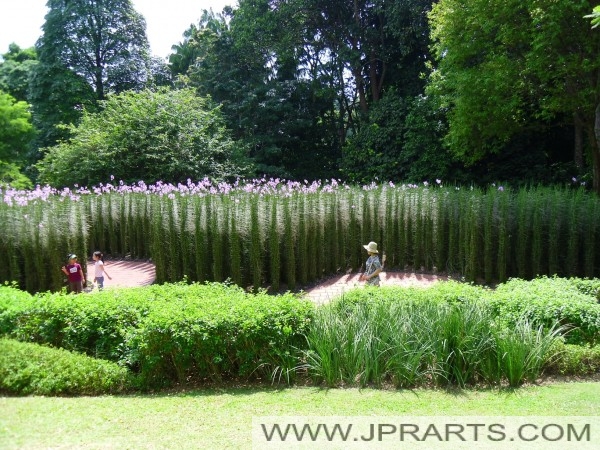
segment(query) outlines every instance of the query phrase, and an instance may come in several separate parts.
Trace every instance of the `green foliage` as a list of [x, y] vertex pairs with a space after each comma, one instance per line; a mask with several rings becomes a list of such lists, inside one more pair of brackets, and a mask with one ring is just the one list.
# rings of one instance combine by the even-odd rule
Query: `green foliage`
[[47, 6], [49, 10], [42, 28], [43, 34], [36, 45], [39, 55], [40, 63], [46, 65], [57, 65], [69, 69], [79, 76], [83, 77], [93, 89], [97, 100], [103, 100], [108, 93], [142, 88], [146, 80], [149, 48], [146, 32], [146, 24], [144, 18], [136, 12], [130, 0], [75, 0], [67, 2], [60, 0], [49, 0]]
[[135, 11], [130, 0], [75, 0], [67, 2], [60, 0], [49, 0], [46, 5], [49, 9], [42, 28], [43, 33], [36, 45], [39, 63], [33, 71], [29, 81], [29, 100], [32, 105], [34, 122], [39, 132], [36, 144], [37, 149], [55, 145], [70, 136], [61, 126], [77, 124], [84, 108], [95, 112], [100, 101], [110, 94], [157, 84], [150, 61], [145, 21], [141, 15]]
[[102, 395], [120, 392], [128, 388], [130, 380], [128, 370], [111, 362], [92, 358], [60, 349], [51, 348], [31, 343], [24, 343], [0, 337], [0, 392], [21, 395]]
[[37, 136], [35, 144], [37, 149], [53, 145], [69, 137], [69, 132], [65, 125], [78, 123], [84, 109], [88, 111], [93, 111], [97, 109], [95, 96], [92, 88], [86, 82], [84, 78], [57, 64], [39, 64], [34, 67], [30, 76], [29, 95], [29, 100], [31, 104], [33, 122], [37, 132]]
[[568, 343], [579, 344], [600, 342], [600, 306], [595, 295], [586, 294], [583, 288], [577, 288], [580, 282], [584, 287], [587, 282], [554, 277], [550, 278], [543, 277], [528, 281], [517, 279], [512, 279], [505, 283], [500, 285], [486, 296], [490, 305], [499, 319], [507, 323], [514, 323], [523, 317], [533, 324], [548, 327], [555, 323], [559, 323], [567, 328], [566, 339]]
[[214, 107], [208, 99], [197, 97], [191, 89], [173, 91], [163, 90], [156, 92], [146, 90], [138, 93], [128, 92], [110, 97], [103, 105], [102, 111], [98, 113], [85, 113], [79, 125], [69, 127], [72, 135], [70, 139], [48, 149], [44, 158], [39, 165], [40, 179], [55, 186], [78, 184], [85, 185], [97, 184], [113, 176], [125, 181], [138, 181], [155, 182], [161, 180], [172, 182], [184, 182], [188, 179], [200, 179], [208, 177], [218, 180], [243, 175], [245, 168], [244, 156], [238, 153], [225, 128], [218, 108]]
[[448, 287], [435, 287], [422, 291], [419, 296], [418, 290], [364, 289], [353, 299], [343, 298], [317, 310], [307, 336], [308, 348], [305, 353], [307, 372], [317, 380], [325, 382], [329, 386], [382, 384], [389, 381], [400, 387], [410, 387], [428, 384], [441, 385], [451, 384], [462, 386], [478, 383], [495, 384], [506, 381], [511, 386], [518, 386], [525, 380], [534, 380], [541, 374], [543, 366], [554, 354], [553, 344], [560, 329], [534, 327], [524, 320], [506, 326], [498, 322], [492, 309], [485, 302], [460, 298], [461, 288], [452, 284]]
[[38, 64], [35, 48], [22, 49], [14, 43], [11, 43], [7, 53], [2, 54], [2, 61], [0, 61], [0, 90], [12, 95], [17, 101], [27, 101], [28, 95], [29, 76], [32, 70]]
[[594, 7], [592, 13], [583, 17], [588, 18], [592, 18], [591, 22], [592, 28], [597, 28], [599, 24], [600, 26], [600, 5]]
[[[321, 277], [360, 267], [363, 257], [361, 243], [376, 240], [389, 257], [388, 268], [434, 270], [462, 275], [467, 281], [493, 283], [506, 281], [510, 277], [532, 278], [543, 275], [598, 277], [600, 250], [600, 226], [593, 218], [600, 207], [599, 198], [580, 189], [536, 187], [517, 190], [492, 186], [486, 190], [439, 185], [372, 185], [363, 187], [339, 187], [336, 181], [323, 186], [263, 181], [282, 188], [268, 193], [259, 184], [213, 185], [206, 181], [175, 186], [160, 183], [150, 188], [141, 182], [121, 187], [102, 186], [78, 191], [63, 190], [61, 194], [20, 206], [18, 200], [0, 203], [0, 223], [6, 224], [7, 233], [0, 236], [0, 245], [10, 264], [0, 265], [0, 281], [16, 281], [31, 292], [62, 287], [62, 276], [43, 267], [61, 267], [65, 253], [85, 254], [100, 247], [108, 254], [152, 258], [157, 266], [157, 282], [177, 282], [185, 276], [191, 281], [212, 281], [232, 279], [240, 286], [258, 288], [285, 283], [290, 288], [300, 282], [300, 288]], [[44, 196], [45, 190], [16, 195]]]
[[567, 344], [562, 340], [557, 340], [554, 344], [555, 346], [554, 351], [556, 355], [548, 364], [546, 370], [549, 373], [556, 373], [562, 375], [585, 376], [600, 373], [600, 345], [590, 346], [584, 346], [572, 344]]
[[271, 296], [262, 291], [255, 295], [226, 284], [170, 284], [142, 288], [106, 290], [87, 295], [44, 294], [32, 296], [8, 285], [0, 287], [0, 335], [24, 341], [59, 347], [114, 361], [136, 373], [138, 387], [147, 388], [203, 380], [252, 379], [293, 380], [297, 370], [304, 371], [316, 381], [330, 385], [381, 385], [392, 383], [399, 387], [487, 384], [519, 386], [524, 380], [535, 380], [545, 371], [578, 375], [592, 373], [598, 369], [597, 347], [576, 347], [562, 343], [564, 338], [575, 343], [596, 342], [600, 332], [600, 305], [586, 292], [597, 288], [598, 280], [540, 278], [532, 281], [512, 280], [494, 290], [458, 282], [439, 283], [429, 288], [388, 287], [355, 289], [329, 304], [316, 309], [311, 302], [290, 294]]
[[252, 2], [241, 1], [237, 10], [225, 9], [225, 15], [205, 11], [198, 25], [192, 25], [185, 33], [183, 42], [174, 47], [175, 53], [170, 57], [171, 67], [178, 76], [180, 84], [196, 87], [201, 95], [210, 95], [212, 99], [222, 105], [224, 117], [236, 140], [246, 147], [255, 165], [257, 174], [298, 179], [319, 179], [335, 176], [343, 136], [336, 111], [336, 100], [330, 65], [319, 56], [301, 43], [306, 36], [303, 26], [304, 14], [292, 14], [298, 5], [286, 2], [273, 9], [266, 1]]
[[302, 344], [302, 334], [306, 332], [313, 308], [312, 304], [293, 295], [269, 296], [262, 292], [255, 295], [246, 293], [240, 288], [218, 284], [182, 284], [105, 291], [87, 295], [46, 294], [28, 297], [7, 287], [0, 289], [0, 333], [25, 341], [43, 343], [108, 359], [129, 367], [137, 373], [139, 386], [156, 386], [189, 380], [241, 378], [266, 378], [276, 371], [289, 378], [296, 363], [295, 348]]
[[34, 136], [34, 130], [31, 121], [31, 116], [28, 105], [23, 101], [18, 101], [10, 95], [0, 90], [0, 163], [4, 163], [0, 168], [0, 184], [8, 183], [11, 181], [8, 177], [20, 179], [13, 173], [18, 167], [27, 163], [29, 146]]
[[[597, 137], [591, 133], [584, 144], [582, 134], [594, 129], [598, 94], [600, 87], [597, 82], [600, 65], [596, 57], [600, 35], [587, 26], [584, 15], [591, 7], [590, 2], [554, 1], [524, 1], [510, 0], [496, 5], [492, 10], [486, 1], [443, 0], [434, 4], [430, 17], [434, 53], [438, 64], [430, 79], [428, 93], [440, 99], [444, 107], [448, 108], [448, 131], [446, 142], [454, 153], [470, 163], [480, 160], [490, 154], [506, 152], [517, 141], [534, 131], [540, 137], [531, 142], [537, 148], [551, 124], [564, 123], [574, 126], [580, 141], [575, 148], [575, 161], [580, 167], [584, 165], [584, 146], [592, 170], [595, 190], [600, 193], [600, 160], [598, 156]], [[529, 147], [524, 148], [527, 153], [535, 153]]]

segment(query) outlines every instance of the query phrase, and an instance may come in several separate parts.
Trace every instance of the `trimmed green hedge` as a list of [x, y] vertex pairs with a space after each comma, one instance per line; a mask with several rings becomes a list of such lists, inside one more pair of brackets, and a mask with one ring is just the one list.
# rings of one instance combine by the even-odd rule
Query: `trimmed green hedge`
[[344, 308], [352, 303], [381, 302], [391, 303], [406, 302], [421, 303], [419, 302], [434, 303], [460, 303], [470, 301], [476, 301], [482, 298], [487, 289], [475, 285], [453, 281], [437, 283], [427, 287], [411, 287], [383, 286], [379, 288], [359, 288], [348, 291], [343, 294]]
[[596, 297], [596, 291], [600, 284], [600, 280], [590, 280], [540, 277], [534, 280], [528, 281], [517, 279], [512, 279], [505, 283], [500, 285], [493, 291], [487, 291], [485, 297], [499, 318], [507, 323], [513, 323], [523, 317], [531, 322], [541, 324], [548, 327], [555, 323], [569, 327], [565, 336], [566, 342], [571, 344], [600, 343], [600, 305]]
[[0, 338], [0, 392], [21, 395], [97, 395], [121, 392], [128, 387], [130, 379], [127, 369], [109, 361], [101, 360], [59, 349], [51, 348], [35, 344]]
[[[305, 363], [301, 356], [307, 348], [306, 338], [314, 327], [315, 307], [311, 302], [292, 294], [271, 296], [264, 293], [252, 294], [234, 286], [214, 283], [200, 284], [179, 283], [139, 288], [113, 289], [84, 295], [44, 294], [33, 296], [9, 286], [0, 286], [0, 334], [20, 341], [50, 345], [112, 361], [131, 369], [140, 387], [157, 387], [190, 380], [265, 379], [274, 376], [292, 377], [295, 368]], [[596, 299], [600, 280], [541, 278], [531, 281], [511, 280], [494, 290], [458, 282], [439, 283], [427, 288], [384, 287], [367, 289], [361, 288], [347, 292], [342, 300], [330, 306], [340, 320], [351, 317], [354, 310], [369, 305], [390, 309], [406, 304], [432, 306], [485, 304], [491, 325], [513, 329], [525, 321], [535, 327], [542, 325], [548, 330], [557, 323], [571, 328], [564, 338], [567, 344], [594, 344], [600, 342], [600, 305]]]
[[33, 296], [22, 295], [11, 288], [5, 287], [0, 290], [0, 298], [7, 295], [13, 300], [0, 302], [0, 330], [7, 335], [20, 341], [43, 343], [111, 360], [127, 366], [137, 373], [142, 386], [157, 386], [187, 380], [209, 378], [215, 380], [232, 377], [257, 378], [269, 376], [277, 369], [286, 374], [296, 363], [294, 348], [302, 346], [314, 305], [292, 294], [270, 296], [265, 293], [250, 294], [238, 287], [215, 283], [205, 284], [190, 284], [179, 283], [139, 288], [110, 290], [84, 295], [44, 294]]

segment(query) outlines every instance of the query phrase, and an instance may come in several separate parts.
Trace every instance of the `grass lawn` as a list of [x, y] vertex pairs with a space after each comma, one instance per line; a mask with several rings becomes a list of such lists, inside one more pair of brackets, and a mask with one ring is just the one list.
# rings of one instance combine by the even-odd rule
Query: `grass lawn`
[[252, 417], [281, 415], [316, 416], [453, 416], [535, 416], [600, 416], [600, 382], [586, 382], [549, 384], [522, 388], [514, 391], [494, 390], [471, 390], [452, 392], [436, 390], [409, 390], [395, 391], [344, 389], [289, 388], [285, 389], [247, 388], [199, 390], [169, 394], [67, 398], [43, 397], [0, 397], [0, 449], [77, 448], [169, 448], [238, 449], [251, 448]]

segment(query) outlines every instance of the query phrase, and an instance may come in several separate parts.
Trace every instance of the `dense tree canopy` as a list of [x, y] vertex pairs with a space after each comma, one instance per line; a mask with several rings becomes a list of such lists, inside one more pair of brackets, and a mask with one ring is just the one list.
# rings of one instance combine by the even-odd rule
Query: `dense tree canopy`
[[452, 150], [469, 161], [477, 161], [489, 154], [502, 151], [521, 133], [536, 130], [540, 133], [547, 132], [549, 125], [567, 121], [573, 125], [575, 137], [575, 160], [582, 167], [584, 146], [593, 166], [595, 188], [600, 192], [600, 155], [594, 129], [597, 106], [600, 101], [600, 61], [597, 56], [600, 49], [600, 34], [594, 34], [583, 15], [592, 8], [587, 1], [575, 2], [568, 0], [551, 1], [541, 0], [496, 2], [491, 9], [488, 2], [483, 0], [439, 0], [431, 13], [432, 33], [438, 66], [431, 79], [430, 93], [438, 96], [449, 109], [447, 142]]
[[[490, 2], [482, 0], [239, 0], [237, 7], [227, 7], [220, 13], [204, 11], [199, 22], [183, 32], [183, 40], [175, 45], [169, 63], [149, 57], [144, 20], [133, 8], [130, 0], [48, 0], [49, 13], [35, 51], [12, 45], [0, 63], [0, 89], [30, 103], [37, 138], [33, 149], [50, 147], [41, 168], [43, 179], [57, 184], [101, 182], [111, 175], [127, 179], [164, 179], [211, 174], [218, 178], [239, 173], [247, 156], [253, 170], [249, 175], [265, 175], [299, 179], [343, 178], [354, 182], [369, 182], [373, 179], [414, 182], [437, 179], [484, 183], [502, 180], [523, 183], [592, 179], [600, 192], [600, 32], [591, 28], [598, 20], [591, 1], [541, 0]], [[149, 89], [159, 97], [176, 88], [186, 88], [165, 102], [175, 109], [174, 102], [190, 103], [192, 92], [198, 97], [200, 111], [213, 111], [230, 132], [231, 142], [218, 132], [216, 138], [230, 150], [206, 154], [215, 159], [213, 171], [190, 141], [182, 138], [177, 145], [192, 145], [188, 156], [156, 143], [164, 139], [158, 123], [169, 123], [149, 99]], [[131, 118], [134, 110], [158, 115], [155, 123], [144, 117], [147, 139], [132, 131], [140, 145], [125, 144], [125, 135], [111, 136], [97, 123], [108, 106]], [[160, 174], [145, 160], [147, 151], [166, 165]], [[86, 154], [84, 137], [101, 151]], [[119, 154], [118, 172], [108, 170], [115, 163], [113, 154]], [[73, 165], [79, 175], [67, 175], [69, 164]], [[36, 159], [31, 152], [27, 165]]]
[[9, 94], [19, 101], [27, 101], [28, 90], [30, 73], [37, 64], [37, 56], [35, 48], [21, 49], [17, 44], [11, 43], [7, 53], [2, 54], [2, 61], [0, 61], [0, 89]]
[[172, 90], [163, 89], [156, 92], [145, 90], [138, 93], [130, 91], [111, 96], [103, 102], [101, 112], [84, 114], [79, 126], [70, 126], [71, 138], [47, 150], [44, 159], [39, 163], [40, 179], [55, 186], [78, 185], [91, 185], [105, 182], [112, 177], [129, 182], [144, 181], [148, 183], [159, 181], [184, 182], [189, 178], [195, 180], [209, 177], [216, 180], [231, 179], [246, 174], [246, 163], [225, 128], [219, 108], [215, 107], [208, 99], [196, 96], [192, 89]]
[[149, 55], [149, 46], [146, 35], [146, 24], [144, 18], [136, 12], [130, 0], [48, 0], [47, 4], [48, 10], [43, 27], [43, 34], [37, 44], [40, 61], [44, 64], [57, 64], [70, 69], [75, 73], [85, 79], [93, 89], [98, 100], [103, 100], [108, 93], [142, 88], [146, 80]]
[[27, 162], [28, 148], [34, 132], [31, 122], [27, 103], [17, 100], [9, 94], [5, 93], [0, 90], [0, 184], [10, 184], [23, 187], [31, 183], [21, 174], [20, 170]]
[[36, 45], [39, 62], [30, 80], [30, 101], [33, 106], [34, 121], [40, 131], [38, 146], [42, 147], [51, 145], [68, 136], [56, 125], [76, 123], [84, 108], [92, 108], [108, 94], [141, 89], [151, 80], [149, 51], [144, 18], [135, 11], [130, 0], [47, 0], [48, 11], [42, 28], [43, 33]]

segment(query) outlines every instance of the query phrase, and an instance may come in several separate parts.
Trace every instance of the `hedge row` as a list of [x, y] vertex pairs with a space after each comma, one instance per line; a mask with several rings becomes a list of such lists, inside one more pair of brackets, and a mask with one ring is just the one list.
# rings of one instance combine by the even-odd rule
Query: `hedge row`
[[565, 326], [568, 330], [565, 336], [567, 343], [576, 344], [600, 344], [600, 304], [597, 298], [600, 288], [600, 280], [567, 279], [555, 277], [551, 278], [542, 277], [529, 281], [514, 279], [500, 285], [493, 291], [488, 292], [485, 297], [499, 318], [509, 324], [524, 318], [534, 323], [549, 327], [555, 323]]
[[[312, 329], [315, 312], [313, 303], [292, 294], [270, 296], [263, 292], [250, 294], [235, 286], [220, 284], [179, 284], [112, 290], [83, 295], [41, 294], [34, 296], [9, 286], [0, 286], [0, 334], [24, 342], [44, 344], [115, 362], [137, 374], [141, 387], [152, 387], [191, 380], [239, 378], [246, 379], [265, 379], [275, 374], [291, 376], [293, 369], [306, 363], [301, 358], [308, 345], [306, 339]], [[600, 305], [596, 297], [600, 289], [600, 280], [541, 278], [533, 281], [511, 280], [494, 290], [457, 282], [439, 283], [430, 288], [401, 288], [359, 289], [346, 293], [343, 300], [344, 308], [373, 303], [380, 305], [405, 303], [434, 305], [484, 304], [499, 324], [511, 328], [526, 320], [533, 326], [541, 325], [548, 329], [557, 324], [571, 329], [565, 336], [567, 344], [600, 344]]]
[[493, 316], [506, 325], [513, 326], [524, 319], [533, 324], [541, 325], [548, 329], [555, 324], [567, 328], [565, 336], [566, 342], [572, 344], [600, 344], [600, 302], [598, 298], [600, 291], [600, 279], [591, 279], [548, 277], [541, 277], [533, 280], [512, 279], [492, 289], [458, 282], [444, 282], [425, 289], [421, 288], [384, 287], [376, 290], [357, 289], [346, 293], [344, 297], [345, 303], [384, 302], [392, 303], [409, 301], [413, 302], [456, 303], [471, 301], [482, 301], [492, 308]]
[[0, 392], [12, 394], [59, 395], [96, 395], [120, 392], [128, 388], [130, 381], [130, 375], [126, 368], [121, 367], [115, 363], [90, 357], [60, 349], [51, 348], [35, 344], [26, 343], [0, 338]]
[[198, 284], [186, 285], [182, 283], [168, 285], [106, 291], [87, 295], [48, 294], [29, 296], [9, 287], [0, 287], [0, 333], [22, 341], [48, 344], [117, 362], [128, 367], [138, 374], [142, 386], [154, 386], [196, 378], [220, 379], [224, 377], [258, 378], [270, 375], [277, 367], [286, 372], [295, 361], [291, 354], [293, 348], [302, 344], [313, 308], [313, 304], [290, 293], [275, 297], [264, 293], [250, 294], [237, 287], [220, 284]]

